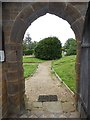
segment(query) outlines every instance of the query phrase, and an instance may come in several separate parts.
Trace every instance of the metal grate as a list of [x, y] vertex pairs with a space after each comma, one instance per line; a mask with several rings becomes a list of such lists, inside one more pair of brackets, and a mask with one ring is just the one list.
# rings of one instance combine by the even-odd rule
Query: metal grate
[[58, 101], [57, 95], [40, 95], [38, 99], [38, 102], [47, 102]]

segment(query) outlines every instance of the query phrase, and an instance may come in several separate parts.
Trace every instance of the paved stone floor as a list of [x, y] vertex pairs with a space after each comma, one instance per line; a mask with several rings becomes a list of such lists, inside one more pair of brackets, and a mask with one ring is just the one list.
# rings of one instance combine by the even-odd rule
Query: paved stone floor
[[[26, 94], [25, 99], [26, 103], [26, 109], [25, 113], [20, 116], [20, 118], [79, 118], [79, 114], [76, 110], [75, 105], [75, 99], [72, 93], [64, 86], [62, 82], [60, 82], [56, 76], [55, 76], [51, 70], [51, 63], [50, 61], [48, 62], [40, 63], [36, 72], [33, 76], [27, 79], [25, 84]], [[38, 102], [38, 99], [39, 95], [57, 95], [58, 99], [58, 101], [46, 102]]]

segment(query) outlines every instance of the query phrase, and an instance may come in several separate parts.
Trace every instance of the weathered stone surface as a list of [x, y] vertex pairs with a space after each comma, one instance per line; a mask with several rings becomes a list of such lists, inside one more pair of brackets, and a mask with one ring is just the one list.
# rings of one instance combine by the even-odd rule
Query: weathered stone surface
[[57, 3], [59, 2], [54, 3], [56, 2], [50, 2], [49, 5], [49, 13], [54, 14], [62, 18], [64, 17], [64, 11], [66, 7], [66, 3], [62, 2]]
[[13, 62], [17, 61], [17, 58], [16, 51], [12, 50], [13, 51], [6, 51], [6, 55], [5, 58], [6, 56], [6, 61], [10, 62], [11, 61], [15, 61]]
[[62, 96], [61, 100], [60, 100], [62, 103], [67, 102], [67, 97], [66, 96]]
[[[56, 115], [52, 113], [47, 113], [47, 112], [43, 114], [39, 117], [42, 118], [57, 118], [57, 116]], [[59, 118], [59, 117], [58, 116], [58, 118]]]
[[75, 21], [81, 17], [81, 16], [77, 9], [74, 8], [71, 4], [67, 4], [67, 6], [64, 12], [65, 14], [64, 13], [64, 18], [71, 24]]
[[31, 116], [28, 117], [30, 118], [39, 118], [35, 115], [31, 115]]
[[68, 118], [66, 116], [62, 115], [61, 114], [59, 118]]
[[77, 112], [72, 112], [69, 118], [79, 118], [80, 116], [81, 115]]
[[32, 108], [31, 114], [33, 114], [37, 116], [38, 117], [39, 117], [44, 114], [43, 108]]
[[[24, 95], [25, 94], [21, 92], [23, 91], [24, 93], [25, 89], [25, 82], [24, 84], [23, 77], [23, 72], [21, 63], [22, 61], [22, 51], [20, 46], [22, 46], [22, 42], [24, 34], [26, 30], [32, 22], [42, 15], [44, 15], [49, 12], [63, 18], [68, 21], [71, 25], [71, 26], [75, 33], [77, 40], [77, 41], [81, 41], [81, 34], [83, 27], [83, 23], [82, 19], [78, 20], [81, 16], [85, 14], [86, 10], [86, 5], [85, 3], [85, 7], [82, 8], [80, 4], [75, 4], [59, 3], [61, 2], [55, 3], [55, 0], [54, 3], [31, 3], [27, 3], [19, 2], [21, 3], [16, 2], [12, 3], [14, 2], [9, 3], [7, 2], [2, 4], [2, 8], [3, 28], [4, 37], [3, 38], [5, 49], [5, 53], [6, 59], [5, 63], [9, 63], [8, 64], [4, 64], [3, 71], [4, 78], [3, 83], [3, 87], [4, 100], [6, 100], [6, 104], [3, 100], [3, 116], [8, 112], [10, 112], [14, 113], [14, 112], [19, 110], [23, 100]], [[19, 95], [16, 96], [18, 97], [13, 97], [9, 96], [9, 100], [7, 100], [7, 93], [10, 92], [11, 93], [19, 91]], [[54, 106], [50, 105], [48, 109], [48, 110], [53, 112], [53, 109], [57, 111], [55, 112], [62, 112], [62, 111], [56, 110], [55, 104]], [[19, 90], [16, 86], [12, 87], [14, 85], [13, 82], [14, 81], [18, 81], [17, 86], [19, 86]], [[5, 83], [9, 81], [13, 85], [7, 84]], [[78, 50], [80, 47], [80, 46], [79, 42], [77, 42], [78, 46]], [[7, 102], [9, 105], [9, 111], [7, 109]], [[15, 72], [15, 69], [19, 69], [18, 70], [17, 72]], [[79, 79], [79, 75], [77, 75], [78, 77]], [[11, 110], [12, 108], [13, 110], [12, 112]], [[17, 73], [21, 72], [20, 73], [20, 74]], [[82, 15], [81, 13], [82, 10]], [[79, 73], [78, 71], [77, 74]], [[7, 87], [5, 86], [8, 85]], [[20, 87], [21, 84], [21, 89]], [[6, 88], [7, 88], [9, 89], [5, 89]], [[79, 12], [80, 10], [80, 14]], [[21, 82], [22, 80], [23, 82]], [[8, 90], [8, 92], [6, 91]], [[57, 104], [59, 104], [58, 102]], [[84, 4], [83, 5], [84, 7]], [[15, 63], [16, 62], [18, 63]], [[78, 65], [78, 62], [77, 63]], [[12, 71], [14, 72], [11, 72]]]
[[[82, 36], [82, 32], [84, 23], [84, 19], [85, 18], [81, 17], [79, 19], [78, 18], [76, 22], [75, 20], [75, 22], [71, 24], [71, 28], [74, 30], [77, 40], [77, 41], [81, 41]], [[77, 33], [77, 31], [78, 31], [78, 32]]]
[[9, 72], [16, 71], [18, 67], [17, 62], [13, 62], [15, 63], [7, 63], [8, 70]]
[[43, 106], [45, 110], [53, 113], [53, 112], [56, 113], [62, 113], [62, 107], [60, 102], [47, 102], [43, 103]]
[[78, 11], [83, 15], [81, 16], [85, 16], [88, 5], [88, 2], [71, 2], [72, 5], [77, 9], [78, 9]]
[[42, 102], [33, 102], [33, 107], [38, 108], [42, 108]]
[[15, 72], [8, 72], [6, 80], [8, 81], [6, 82], [11, 82], [18, 81], [18, 75], [17, 71]]
[[9, 102], [8, 100], [9, 104], [7, 104], [11, 107], [8, 108], [10, 113], [14, 113], [15, 114], [20, 112], [20, 97], [19, 93], [14, 94], [16, 93], [10, 95], [9, 93], [8, 98]]
[[75, 108], [71, 102], [64, 102], [66, 103], [62, 103], [63, 111], [63, 112], [67, 112], [65, 113], [70, 112], [74, 112], [75, 110]]
[[9, 94], [13, 94], [19, 91], [19, 88], [18, 81], [16, 82], [8, 82], [7, 85], [7, 91]]
[[35, 12], [39, 11], [45, 7], [49, 5], [48, 4], [47, 2], [37, 2], [39, 3], [32, 4], [33, 11], [37, 11]]
[[29, 117], [25, 114], [24, 113], [21, 117], [20, 115], [20, 118], [25, 118]]

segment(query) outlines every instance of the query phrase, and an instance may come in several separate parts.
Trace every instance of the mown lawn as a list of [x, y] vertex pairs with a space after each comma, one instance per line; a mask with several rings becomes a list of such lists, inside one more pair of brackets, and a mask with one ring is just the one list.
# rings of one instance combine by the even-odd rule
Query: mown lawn
[[26, 62], [30, 63], [28, 62], [33, 63], [40, 63], [45, 61], [46, 60], [37, 59], [39, 58], [31, 57], [23, 56], [23, 62], [26, 63]]
[[67, 85], [74, 93], [76, 90], [76, 82], [75, 77], [76, 79], [75, 68], [75, 64], [76, 56], [74, 55], [72, 56], [66, 56], [58, 60], [56, 60], [52, 62], [52, 66], [55, 71], [59, 76]]
[[31, 76], [36, 70], [38, 66], [37, 64], [25, 64], [23, 65], [24, 71], [24, 77], [27, 78]]

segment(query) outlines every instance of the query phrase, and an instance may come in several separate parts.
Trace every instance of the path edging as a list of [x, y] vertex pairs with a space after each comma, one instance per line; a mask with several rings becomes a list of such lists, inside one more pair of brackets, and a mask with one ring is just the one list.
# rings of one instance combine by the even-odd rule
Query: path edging
[[62, 82], [63, 84], [70, 92], [71, 93], [72, 93], [74, 97], [75, 93], [66, 85], [64, 81], [62, 81], [62, 80], [58, 75], [53, 68], [52, 66], [51, 69], [54, 73], [56, 77], [57, 77], [60, 82], [61, 80], [61, 84]]

